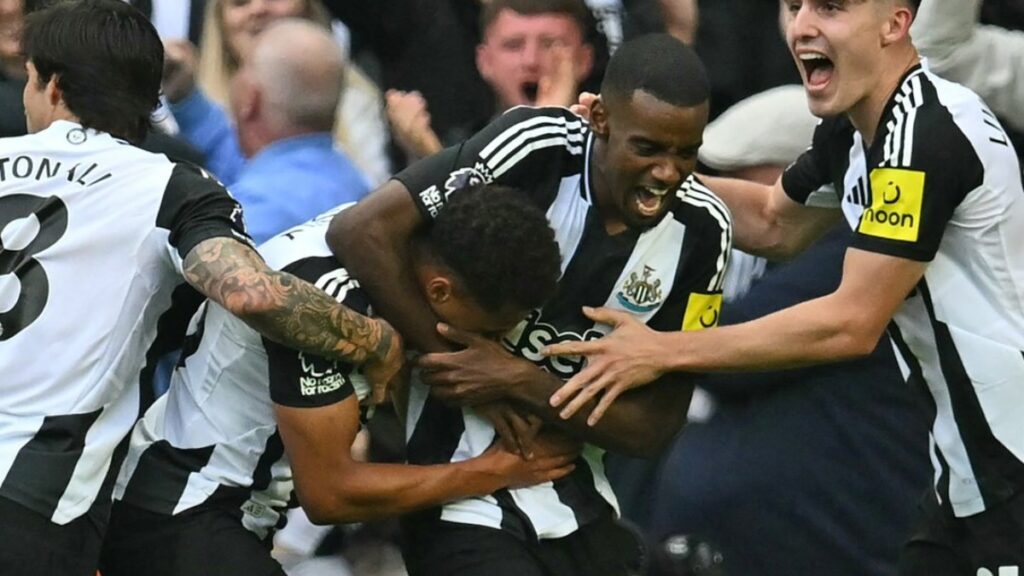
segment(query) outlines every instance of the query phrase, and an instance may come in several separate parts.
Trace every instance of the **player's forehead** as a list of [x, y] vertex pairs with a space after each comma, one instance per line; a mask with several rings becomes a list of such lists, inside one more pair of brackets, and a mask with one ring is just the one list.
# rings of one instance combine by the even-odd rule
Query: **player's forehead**
[[627, 119], [625, 127], [627, 131], [626, 137], [642, 137], [670, 146], [690, 147], [701, 143], [708, 113], [708, 101], [691, 106], [673, 104], [665, 101], [643, 90], [636, 90], [628, 100], [614, 107], [622, 110]]

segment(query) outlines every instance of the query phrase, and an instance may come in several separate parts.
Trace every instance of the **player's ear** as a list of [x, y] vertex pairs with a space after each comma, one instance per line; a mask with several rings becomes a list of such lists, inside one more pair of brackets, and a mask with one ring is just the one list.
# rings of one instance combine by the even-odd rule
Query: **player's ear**
[[594, 133], [603, 138], [607, 138], [609, 133], [609, 129], [608, 125], [609, 115], [603, 96], [597, 96], [590, 105], [589, 112], [589, 116], [591, 129]]
[[453, 296], [453, 286], [450, 279], [441, 275], [434, 275], [426, 281], [425, 292], [428, 300], [434, 305], [443, 304], [449, 301]]
[[50, 78], [46, 85], [44, 93], [49, 104], [54, 107], [58, 107], [61, 103], [63, 99], [63, 93], [59, 85], [59, 75], [55, 73]]
[[883, 46], [887, 46], [905, 39], [909, 34], [914, 17], [911, 9], [897, 2], [889, 15], [883, 27], [881, 41]]

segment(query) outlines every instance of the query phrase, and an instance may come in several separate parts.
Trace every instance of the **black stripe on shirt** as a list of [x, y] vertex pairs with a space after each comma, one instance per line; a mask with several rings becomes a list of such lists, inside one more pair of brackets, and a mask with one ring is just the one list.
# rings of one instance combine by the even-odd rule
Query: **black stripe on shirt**
[[87, 433], [102, 412], [102, 408], [92, 412], [68, 415], [46, 416], [34, 437], [19, 450], [0, 489], [0, 495], [19, 503], [47, 517], [52, 517], [60, 500], [71, 480], [75, 469], [83, 453]]
[[973, 385], [964, 366], [947, 325], [937, 320], [927, 282], [923, 280], [919, 287], [934, 332], [941, 369], [948, 385], [954, 418], [964, 444], [986, 508], [1010, 498], [1024, 485], [1024, 463], [1019, 460], [995, 437], [986, 419]]
[[558, 496], [560, 501], [572, 510], [578, 526], [584, 526], [592, 522], [607, 512], [609, 505], [596, 489], [593, 472], [585, 459], [581, 455], [577, 460], [575, 469], [567, 476], [554, 482], [553, 487]]
[[[154, 512], [171, 516], [186, 487], [190, 476], [208, 464], [214, 449], [213, 445], [196, 448], [176, 448], [164, 439], [154, 443], [143, 452], [132, 476], [125, 488], [122, 500]], [[157, 499], [151, 498], [155, 494], [165, 495], [169, 498]]]

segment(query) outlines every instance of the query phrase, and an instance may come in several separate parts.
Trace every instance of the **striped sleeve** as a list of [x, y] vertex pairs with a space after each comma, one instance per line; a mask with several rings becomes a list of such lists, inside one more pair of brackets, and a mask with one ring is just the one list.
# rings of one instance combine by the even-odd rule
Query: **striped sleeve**
[[545, 208], [552, 200], [561, 176], [578, 171], [583, 159], [588, 128], [583, 120], [566, 109], [518, 107], [510, 110], [468, 140], [414, 164], [395, 176], [411, 193], [416, 204], [427, 219], [434, 219], [451, 195], [468, 186], [483, 183], [496, 183], [521, 189]]
[[[271, 399], [277, 404], [292, 407], [314, 407], [330, 405], [344, 400], [356, 393], [353, 380], [361, 377], [357, 367], [349, 363], [297, 351], [286, 347], [261, 335], [261, 340], [267, 355], [268, 380]], [[334, 257], [307, 257], [286, 266], [282, 269], [309, 282], [355, 312], [366, 314], [369, 304], [355, 279], [350, 278], [346, 270], [340, 267]]]
[[[859, 249], [926, 262], [935, 258], [947, 224], [966, 195], [982, 185], [985, 169], [977, 151], [954, 118], [950, 110], [941, 104], [934, 87], [921, 72], [909, 77], [896, 97], [889, 121], [885, 125], [882, 161], [870, 168], [868, 178], [870, 187], [869, 202], [858, 221], [852, 246]], [[971, 108], [973, 122], [984, 125], [993, 137], [984, 145], [1009, 149], [1003, 130], [996, 119], [979, 103]]]
[[680, 255], [680, 264], [673, 289], [662, 308], [649, 324], [652, 328], [663, 331], [686, 330], [698, 330], [716, 326], [721, 313], [723, 284], [732, 246], [732, 225], [731, 216], [726, 205], [695, 177], [691, 176], [681, 187], [678, 193], [680, 204], [674, 211], [675, 218], [686, 226], [686, 232]]

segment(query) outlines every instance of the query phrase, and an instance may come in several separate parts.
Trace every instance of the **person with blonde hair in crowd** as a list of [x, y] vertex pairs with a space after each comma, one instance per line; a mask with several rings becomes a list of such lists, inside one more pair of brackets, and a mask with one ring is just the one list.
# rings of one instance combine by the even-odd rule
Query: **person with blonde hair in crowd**
[[[331, 28], [331, 17], [319, 0], [249, 0], [245, 2], [210, 0], [206, 6], [201, 45], [198, 51], [187, 41], [167, 41], [164, 90], [183, 135], [207, 155], [208, 165], [225, 183], [231, 184], [245, 161], [223, 109], [228, 105], [230, 81], [250, 55], [255, 38], [272, 22], [281, 18], [303, 18]], [[334, 135], [335, 143], [355, 163], [371, 185], [382, 181], [391, 173], [386, 153], [387, 129], [383, 114], [379, 88], [349, 61], [345, 67], [343, 88]]]

